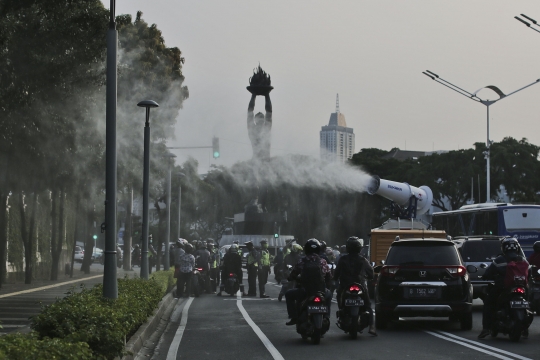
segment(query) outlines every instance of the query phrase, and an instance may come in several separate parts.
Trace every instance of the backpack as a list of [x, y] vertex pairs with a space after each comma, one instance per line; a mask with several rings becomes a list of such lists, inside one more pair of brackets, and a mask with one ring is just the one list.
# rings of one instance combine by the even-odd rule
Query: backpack
[[525, 261], [509, 261], [506, 267], [506, 272], [504, 280], [504, 287], [511, 287], [519, 285], [523, 285], [523, 286], [527, 285], [528, 275], [528, 263]]
[[325, 291], [325, 285], [324, 276], [319, 258], [318, 257], [313, 260], [305, 259], [303, 267], [301, 273], [301, 283], [308, 296], [316, 295], [315, 294], [320, 291]]

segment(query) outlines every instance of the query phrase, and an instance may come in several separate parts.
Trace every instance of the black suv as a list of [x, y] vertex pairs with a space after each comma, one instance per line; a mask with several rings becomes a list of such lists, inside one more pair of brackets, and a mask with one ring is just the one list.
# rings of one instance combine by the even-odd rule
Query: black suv
[[378, 328], [384, 329], [390, 320], [396, 320], [401, 316], [409, 317], [420, 316], [448, 317], [459, 320], [463, 330], [470, 330], [472, 326], [472, 286], [466, 269], [463, 264], [455, 244], [451, 240], [431, 239], [411, 239], [394, 241], [389, 250], [384, 266], [375, 268], [379, 273], [376, 288], [376, 324]]
[[[477, 272], [470, 274], [471, 282], [473, 286], [473, 298], [479, 298], [483, 299], [486, 294], [488, 283], [483, 280], [482, 278], [487, 268], [496, 257], [502, 254], [501, 242], [504, 237], [488, 236], [477, 236], [473, 237], [468, 237], [463, 239], [457, 238], [460, 243], [458, 246], [459, 253], [460, 251], [465, 266], [473, 265], [477, 268]], [[520, 249], [521, 255], [525, 257], [521, 248]]]

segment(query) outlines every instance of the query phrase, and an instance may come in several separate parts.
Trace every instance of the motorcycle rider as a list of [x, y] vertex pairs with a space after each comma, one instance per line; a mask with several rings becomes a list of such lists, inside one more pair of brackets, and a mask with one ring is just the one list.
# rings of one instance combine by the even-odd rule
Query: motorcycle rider
[[270, 262], [270, 255], [268, 249], [268, 243], [265, 239], [260, 241], [261, 247], [260, 259], [259, 263], [258, 272], [259, 290], [259, 294], [260, 298], [269, 298], [269, 296], [265, 294], [265, 285], [268, 279], [268, 275], [271, 273]]
[[198, 248], [193, 255], [196, 260], [196, 267], [204, 269], [201, 273], [204, 282], [205, 288], [205, 292], [209, 293], [211, 292], [210, 287], [209, 277], [210, 263], [210, 252], [206, 248], [206, 244], [202, 241], [198, 241]]
[[[496, 319], [497, 301], [499, 297], [505, 290], [504, 282], [507, 264], [512, 261], [516, 262], [525, 261], [527, 260], [519, 254], [520, 244], [515, 238], [505, 238], [501, 243], [501, 247], [503, 254], [498, 256], [489, 266], [482, 277], [483, 280], [494, 280], [494, 286], [489, 285], [487, 295], [484, 299], [484, 303], [482, 317], [482, 323], [483, 329], [478, 336], [479, 339], [482, 339], [489, 335], [493, 324], [493, 319]], [[523, 334], [525, 339], [528, 335], [528, 329]]]
[[[308, 263], [313, 262], [317, 263], [320, 269], [320, 273], [323, 275], [324, 279], [309, 278], [301, 278], [303, 287], [289, 290], [285, 294], [287, 306], [287, 310], [290, 321], [285, 325], [293, 325], [297, 324], [298, 316], [297, 302], [301, 301], [307, 297], [312, 295], [315, 290], [324, 292], [328, 313], [330, 313], [330, 308], [332, 296], [328, 288], [332, 279], [330, 269], [326, 261], [319, 256], [321, 248], [320, 242], [313, 238], [308, 240], [304, 246], [304, 250], [305, 256], [301, 258], [292, 271], [289, 277], [289, 281], [295, 281], [307, 266]], [[324, 283], [319, 283], [323, 279]]]
[[273, 262], [274, 264], [274, 269], [275, 279], [278, 284], [280, 283], [282, 275], [283, 269], [284, 258], [283, 254], [283, 250], [281, 247], [277, 249], [277, 253], [275, 257]]
[[[303, 249], [299, 244], [292, 244], [291, 249], [291, 253], [284, 257], [283, 273], [282, 278], [287, 278], [290, 274], [288, 270], [288, 266], [294, 268], [301, 258], [301, 254]], [[282, 285], [280, 292], [278, 296], [278, 301], [281, 301], [287, 290], [294, 288], [295, 282], [290, 280], [288, 283]]]
[[[363, 246], [363, 240], [354, 236], [347, 239], [346, 244], [346, 248], [347, 254], [341, 255], [335, 271], [335, 278], [339, 279], [339, 285], [337, 291], [337, 302], [341, 314], [342, 302], [341, 297], [346, 286], [357, 281], [361, 284], [365, 291], [368, 289], [366, 280], [371, 280], [374, 276], [374, 270], [366, 259], [359, 254]], [[377, 336], [373, 320], [373, 310], [371, 307], [369, 296], [365, 296], [365, 304], [367, 307], [370, 315], [369, 320], [369, 335]]]
[[248, 284], [248, 292], [247, 296], [256, 296], [256, 282], [258, 274], [258, 269], [260, 261], [260, 254], [254, 247], [253, 242], [249, 241], [245, 243], [248, 250], [247, 262]]
[[528, 261], [530, 265], [535, 266], [540, 269], [540, 241], [536, 241], [533, 246], [533, 248], [534, 252], [529, 256]]
[[219, 285], [220, 279], [219, 269], [220, 261], [219, 250], [215, 249], [213, 240], [207, 240], [207, 249], [210, 253], [210, 274], [211, 283], [210, 285], [212, 293], [216, 293], [217, 287]]
[[242, 292], [242, 296], [247, 296], [244, 292], [243, 280], [242, 263], [242, 257], [238, 253], [238, 245], [233, 243], [223, 258], [221, 269], [222, 272], [221, 277], [223, 281], [220, 287], [220, 290], [217, 296], [221, 296], [222, 291], [224, 290], [224, 283], [230, 273], [236, 274], [239, 285]]

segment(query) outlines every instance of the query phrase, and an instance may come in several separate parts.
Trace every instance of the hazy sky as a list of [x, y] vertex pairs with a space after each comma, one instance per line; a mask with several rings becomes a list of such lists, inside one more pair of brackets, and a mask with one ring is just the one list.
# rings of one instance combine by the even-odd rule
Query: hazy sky
[[[486, 141], [486, 108], [433, 81], [420, 73], [427, 69], [471, 92], [488, 85], [496, 85], [506, 94], [540, 78], [540, 35], [512, 18], [521, 13], [540, 20], [540, 1], [457, 0], [449, 1], [274, 0], [270, 1], [194, 0], [117, 0], [117, 14], [143, 12], [143, 19], [162, 30], [167, 46], [180, 48], [186, 60], [183, 70], [190, 95], [177, 119], [176, 138], [170, 146], [193, 146], [210, 145], [212, 136], [219, 136], [222, 157], [217, 160], [211, 159], [211, 150], [174, 150], [180, 162], [193, 155], [199, 162], [201, 172], [206, 172], [211, 163], [230, 165], [237, 161], [251, 158], [252, 153], [246, 126], [246, 113], [250, 95], [245, 88], [254, 68], [259, 64], [271, 75], [274, 88], [271, 94], [273, 106], [272, 155], [291, 153], [319, 156], [319, 131], [335, 110], [335, 96], [339, 93], [341, 111], [356, 135], [356, 149], [374, 147], [388, 150], [394, 147], [410, 150], [452, 150], [472, 147], [473, 143]], [[490, 136], [496, 142], [509, 135], [540, 145], [539, 119], [540, 105], [540, 85], [536, 85], [491, 106]], [[484, 89], [479, 95], [484, 98], [496, 99], [496, 94]], [[264, 99], [259, 97], [255, 111], [264, 111]]]

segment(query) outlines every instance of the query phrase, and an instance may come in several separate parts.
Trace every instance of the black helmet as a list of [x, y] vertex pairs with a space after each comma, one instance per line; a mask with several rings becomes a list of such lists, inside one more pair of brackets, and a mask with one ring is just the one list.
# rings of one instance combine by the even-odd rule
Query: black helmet
[[503, 253], [506, 254], [509, 252], [515, 252], [517, 253], [520, 247], [519, 242], [514, 238], [505, 238], [501, 243], [501, 248]]
[[307, 240], [304, 246], [304, 252], [306, 255], [315, 254], [319, 254], [321, 250], [321, 244], [317, 239], [313, 238], [308, 240]]
[[352, 236], [347, 239], [346, 244], [346, 249], [348, 254], [359, 254], [363, 246], [363, 240], [358, 238], [359, 237]]
[[185, 244], [184, 248], [185, 252], [189, 254], [193, 252], [193, 246], [191, 244], [187, 243], [188, 244]]
[[540, 252], [540, 241], [536, 241], [533, 246], [533, 250], [536, 252]]
[[324, 253], [327, 247], [327, 245], [325, 241], [320, 241], [320, 246], [321, 250], [320, 248], [321, 253]]

